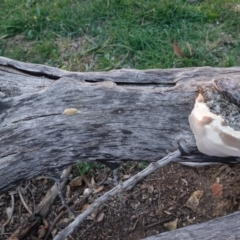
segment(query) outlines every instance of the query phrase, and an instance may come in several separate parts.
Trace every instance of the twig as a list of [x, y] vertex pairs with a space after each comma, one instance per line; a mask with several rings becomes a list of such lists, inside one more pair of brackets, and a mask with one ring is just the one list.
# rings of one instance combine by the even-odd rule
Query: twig
[[51, 232], [55, 226], [62, 216], [68, 212], [68, 210], [64, 210], [66, 211], [61, 211], [54, 220], [52, 224], [48, 230], [48, 231], [44, 239], [44, 240], [48, 239], [48, 237]]
[[[58, 190], [56, 182], [52, 187], [47, 193], [43, 200], [38, 204], [37, 208], [34, 213], [37, 214], [38, 214], [44, 218], [46, 217], [46, 216], [49, 212], [50, 207], [53, 202], [58, 194]], [[63, 188], [63, 185], [64, 187], [67, 181], [67, 178], [70, 174], [72, 167], [73, 166], [68, 166], [67, 168], [63, 170], [61, 177], [63, 179], [61, 183], [61, 188]]]
[[97, 223], [95, 222], [94, 221], [91, 225], [84, 229], [84, 230], [78, 238], [78, 240], [81, 239], [81, 238], [86, 232], [87, 231], [95, 224]]
[[20, 187], [17, 187], [17, 191], [22, 203], [23, 203], [24, 206], [29, 213], [32, 214], [32, 212], [29, 208], [24, 199], [22, 195], [22, 192]]
[[[51, 187], [53, 188], [49, 189], [47, 193], [40, 203], [38, 205], [36, 209], [32, 215], [30, 216], [28, 222], [24, 225], [26, 226], [23, 230], [21, 224], [20, 225], [13, 235], [14, 236], [18, 237], [19, 239], [24, 238], [27, 233], [31, 230], [31, 228], [37, 224], [40, 218], [40, 217], [45, 218], [49, 212], [50, 207], [58, 194], [57, 184], [56, 183]], [[73, 166], [67, 166], [63, 171], [61, 175], [62, 180], [61, 187], [63, 188], [67, 181], [67, 178], [70, 174], [72, 167]], [[37, 215], [37, 220], [36, 218]], [[34, 220], [29, 220], [32, 219]], [[20, 232], [19, 230], [20, 228]]]
[[27, 187], [29, 191], [30, 191], [32, 195], [33, 207], [33, 211], [35, 211], [36, 207], [34, 194], [33, 193], [30, 187], [29, 188], [29, 184], [28, 183]]
[[62, 205], [64, 205], [68, 211], [69, 214], [75, 216], [75, 214], [71, 209], [67, 203], [64, 197], [63, 196], [61, 189], [61, 184], [60, 179], [57, 179], [56, 182], [58, 190], [58, 195], [62, 203]]
[[154, 223], [147, 225], [144, 224], [143, 226], [145, 229], [158, 225], [158, 226], [163, 223], [164, 223], [173, 219], [173, 217], [171, 216], [169, 217], [164, 218], [166, 219], [162, 219]]
[[[29, 221], [26, 227], [19, 233], [18, 228], [13, 235], [14, 237], [18, 237], [18, 239], [22, 239], [39, 221], [39, 219], [37, 219], [33, 222], [31, 222]], [[20, 228], [22, 227], [20, 223], [19, 229]], [[17, 233], [19, 234], [14, 234]]]
[[[66, 210], [61, 210], [65, 207], [63, 206], [60, 207], [61, 212], [57, 215], [52, 224], [48, 230], [48, 231], [44, 239], [45, 240], [47, 240], [49, 235], [57, 223], [61, 218], [64, 214], [68, 213], [68, 212], [67, 208]], [[71, 207], [72, 210], [75, 210], [76, 206], [77, 206], [84, 200], [89, 196], [85, 196], [87, 197], [84, 197], [80, 200], [76, 200]], [[78, 196], [75, 196], [66, 203], [69, 204]]]
[[[118, 186], [119, 182], [118, 181], [118, 168], [117, 168], [113, 170], [113, 178], [114, 186]], [[126, 206], [125, 202], [121, 194], [122, 193], [119, 193], [117, 194], [120, 201], [124, 206]]]
[[139, 222], [139, 219], [137, 219], [134, 224], [133, 227], [128, 229], [129, 232], [133, 232], [131, 231], [135, 230], [136, 227], [138, 222]]
[[[104, 177], [101, 173], [102, 180], [100, 182], [95, 184], [95, 187], [97, 187], [101, 185], [106, 181], [107, 177], [106, 168], [104, 168]], [[100, 171], [99, 170], [99, 172], [100, 172]]]
[[[74, 196], [66, 202], [68, 203], [66, 204], [70, 204], [74, 202], [74, 201], [80, 196], [76, 195]], [[60, 212], [66, 207], [62, 205], [62, 207], [61, 205], [58, 209], [58, 212]]]
[[177, 150], [158, 161], [159, 162], [152, 163], [145, 169], [135, 175], [124, 182], [119, 184], [119, 185], [107, 192], [102, 196], [92, 203], [91, 206], [82, 213], [76, 217], [76, 219], [67, 227], [60, 232], [59, 232], [57, 236], [54, 237], [54, 240], [63, 240], [73, 232], [81, 222], [85, 219], [103, 203], [118, 193], [122, 192], [131, 188], [138, 182], [148, 175], [153, 172], [157, 169], [164, 166], [169, 163], [181, 156], [181, 154], [179, 150]]

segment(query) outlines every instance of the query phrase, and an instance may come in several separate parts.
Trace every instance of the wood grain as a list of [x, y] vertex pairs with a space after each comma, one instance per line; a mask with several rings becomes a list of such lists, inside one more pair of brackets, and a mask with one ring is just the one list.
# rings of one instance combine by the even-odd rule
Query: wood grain
[[[114, 70], [109, 72], [69, 72], [59, 69], [46, 66], [20, 62], [0, 57], [0, 194], [18, 185], [21, 181], [30, 179], [40, 174], [56, 169], [61, 169], [65, 166], [80, 161], [110, 160], [115, 161], [156, 161], [165, 156], [167, 151], [176, 150], [176, 143], [179, 138], [183, 137], [190, 141], [195, 142], [188, 121], [188, 116], [192, 110], [197, 93], [197, 86], [208, 86], [213, 84], [213, 79], [220, 79], [224, 77], [238, 78], [240, 71], [240, 67], [224, 68], [213, 68], [207, 67], [197, 68], [141, 70], [129, 69]], [[65, 110], [71, 108], [77, 109], [77, 113], [72, 115], [62, 114]]]

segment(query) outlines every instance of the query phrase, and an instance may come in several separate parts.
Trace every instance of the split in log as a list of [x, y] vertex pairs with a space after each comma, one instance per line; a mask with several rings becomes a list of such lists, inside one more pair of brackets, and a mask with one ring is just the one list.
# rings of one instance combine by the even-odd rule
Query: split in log
[[0, 194], [18, 185], [21, 181], [30, 179], [43, 173], [57, 169], [61, 169], [65, 166], [80, 161], [150, 161], [156, 161], [166, 155], [166, 151], [174, 151], [177, 146], [177, 140], [183, 137], [189, 142], [195, 142], [194, 138], [188, 123], [188, 117], [194, 105], [197, 94], [197, 86], [212, 86], [214, 78], [225, 81], [226, 77], [237, 80], [240, 72], [240, 67], [226, 68], [212, 68], [208, 67], [160, 70], [156, 69], [150, 70], [135, 70], [125, 69], [106, 72], [91, 72], [85, 73], [69, 72], [47, 66], [24, 63], [1, 57], [0, 59]]

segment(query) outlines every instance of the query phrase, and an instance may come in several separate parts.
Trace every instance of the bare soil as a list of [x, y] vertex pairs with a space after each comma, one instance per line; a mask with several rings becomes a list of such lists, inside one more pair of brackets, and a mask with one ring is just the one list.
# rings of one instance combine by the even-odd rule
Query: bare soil
[[[99, 240], [103, 239], [136, 240], [163, 232], [168, 230], [165, 224], [172, 221], [176, 220], [178, 228], [207, 221], [221, 216], [229, 214], [239, 209], [240, 203], [240, 166], [217, 165], [209, 167], [191, 168], [176, 163], [172, 163], [150, 175], [131, 190], [123, 193], [122, 196], [125, 202], [125, 207], [121, 202], [119, 196], [116, 196], [103, 205], [83, 222], [75, 232], [66, 239], [76, 239]], [[81, 186], [73, 187], [66, 186], [63, 191], [67, 200], [75, 196], [81, 202], [75, 207], [75, 212], [80, 213], [85, 209], [97, 198], [113, 187], [112, 173], [104, 168], [92, 170], [84, 177]], [[31, 210], [39, 203], [53, 183], [51, 180], [44, 179], [38, 180], [35, 179], [25, 184], [25, 191], [22, 187], [23, 197]], [[30, 230], [28, 234], [24, 239], [44, 239], [49, 228], [53, 223], [59, 213], [63, 208], [60, 200], [57, 198], [52, 206], [47, 218], [42, 220]], [[15, 204], [13, 217], [11, 221], [5, 228], [5, 233], [0, 235], [0, 239], [7, 239], [16, 230], [20, 220], [29, 216], [18, 195], [19, 194], [15, 194]], [[8, 194], [0, 195], [0, 227], [7, 219], [6, 210], [11, 207], [11, 198]], [[119, 177], [121, 181], [131, 176], [139, 171], [138, 164], [131, 164], [127, 163], [120, 168]], [[54, 234], [68, 225], [72, 220], [69, 214], [65, 214], [57, 222], [47, 239], [52, 239]], [[197, 190], [204, 192], [200, 200], [199, 204], [194, 211], [185, 205], [191, 194]], [[94, 192], [87, 198], [82, 197], [85, 189], [90, 187], [95, 184], [96, 186]], [[215, 194], [211, 187], [216, 183], [221, 184], [223, 188]], [[76, 175], [76, 170], [74, 170], [72, 175]]]

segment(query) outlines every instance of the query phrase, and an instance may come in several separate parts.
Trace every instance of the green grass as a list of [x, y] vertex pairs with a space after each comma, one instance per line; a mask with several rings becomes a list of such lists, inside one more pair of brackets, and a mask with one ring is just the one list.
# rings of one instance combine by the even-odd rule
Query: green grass
[[[239, 65], [240, 61], [240, 6], [238, 13], [234, 10], [240, 0], [196, 0], [193, 4], [186, 0], [17, 0], [0, 0], [0, 55], [22, 61], [49, 65], [72, 71], [88, 71], [107, 70], [119, 68], [134, 68], [139, 69], [185, 67], [204, 66], [227, 67]], [[77, 171], [83, 175], [90, 169], [96, 166], [91, 163], [76, 164]], [[175, 55], [172, 49], [172, 41], [176, 41], [186, 57], [182, 58]]]
[[[239, 2], [238, 0], [196, 0], [193, 4], [186, 0], [102, 0], [40, 0], [1, 0], [0, 7], [3, 11], [0, 17], [0, 55], [23, 61], [50, 65], [73, 71], [86, 71], [107, 70], [119, 68], [135, 68], [139, 69], [205, 66], [213, 66], [226, 67], [239, 65], [240, 59], [240, 13], [234, 10]], [[172, 49], [172, 40], [177, 42], [180, 48], [186, 57], [182, 58], [176, 56]]]
[[100, 163], [92, 162], [82, 162], [74, 164], [74, 167], [77, 173], [77, 175], [83, 175], [87, 174], [90, 169], [100, 169], [102, 167]]

